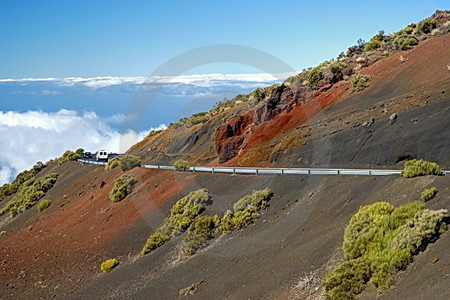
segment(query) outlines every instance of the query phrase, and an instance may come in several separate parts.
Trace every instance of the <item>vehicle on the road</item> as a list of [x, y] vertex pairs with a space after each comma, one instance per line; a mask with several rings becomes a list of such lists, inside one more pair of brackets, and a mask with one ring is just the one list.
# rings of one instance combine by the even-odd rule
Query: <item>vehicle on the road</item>
[[85, 152], [82, 154], [82, 158], [90, 159], [93, 158], [94, 154], [93, 156], [93, 153], [89, 152]]
[[96, 155], [96, 160], [99, 161], [107, 161], [108, 159], [108, 152], [107, 154], [106, 150], [99, 150]]

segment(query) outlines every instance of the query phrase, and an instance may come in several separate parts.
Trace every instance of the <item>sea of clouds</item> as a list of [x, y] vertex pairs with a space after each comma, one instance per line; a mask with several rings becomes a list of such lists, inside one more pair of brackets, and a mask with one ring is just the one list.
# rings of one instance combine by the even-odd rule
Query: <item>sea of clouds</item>
[[101, 118], [94, 112], [87, 112], [80, 114], [75, 111], [62, 109], [56, 112], [30, 111], [24, 112], [0, 111], [0, 149], [0, 184], [8, 182], [20, 171], [31, 168], [37, 161], [45, 161], [59, 156], [68, 149], [74, 150], [81, 147], [89, 151], [95, 151], [101, 149], [119, 153], [123, 152], [146, 136], [151, 129], [162, 129], [166, 127], [162, 123], [160, 126], [139, 132], [131, 131], [121, 132], [112, 128], [111, 123], [123, 121], [124, 116], [118, 115], [107, 118]]

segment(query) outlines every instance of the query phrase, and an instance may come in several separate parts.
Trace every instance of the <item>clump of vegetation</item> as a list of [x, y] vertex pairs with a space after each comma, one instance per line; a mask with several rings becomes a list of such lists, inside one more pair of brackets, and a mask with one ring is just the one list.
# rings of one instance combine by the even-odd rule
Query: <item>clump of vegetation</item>
[[141, 165], [141, 160], [139, 157], [132, 155], [128, 155], [128, 154], [121, 157], [119, 164], [120, 169], [124, 172], [132, 169]]
[[23, 172], [19, 173], [11, 184], [6, 183], [0, 187], [0, 201], [1, 201], [8, 196], [15, 194], [18, 191], [22, 184], [36, 175], [42, 170], [48, 166], [48, 164], [43, 164], [42, 162], [38, 162], [29, 170], [21, 171]]
[[345, 55], [349, 56], [347, 57], [351, 57], [357, 54], [359, 54], [363, 52], [365, 47], [367, 43], [362, 39], [358, 39], [358, 41], [357, 40], [356, 45], [349, 47], [346, 54]]
[[119, 261], [116, 259], [108, 259], [101, 264], [100, 268], [104, 273], [108, 273], [119, 264]]
[[202, 212], [211, 199], [208, 190], [204, 189], [201, 189], [191, 192], [186, 196], [176, 202], [172, 207], [170, 211], [170, 216], [165, 219], [164, 224], [160, 227], [150, 236], [140, 254], [146, 254], [154, 250], [169, 240], [171, 237], [179, 235], [185, 231], [192, 223], [198, 215]]
[[424, 203], [417, 201], [394, 208], [391, 204], [384, 202], [379, 202], [362, 207], [351, 219], [349, 224], [345, 229], [343, 246], [344, 254], [348, 261], [338, 266], [330, 273], [325, 276], [323, 282], [326, 299], [353, 299], [354, 295], [362, 291], [365, 285], [369, 282], [380, 288], [388, 288], [393, 282], [393, 274], [398, 270], [403, 269], [409, 264], [413, 255], [426, 246], [428, 242], [436, 238], [446, 230], [447, 210], [436, 211], [424, 209]]
[[424, 20], [417, 24], [417, 32], [420, 33], [426, 34], [431, 33], [431, 31], [437, 27], [437, 21], [434, 19], [428, 18]]
[[70, 150], [67, 150], [62, 156], [57, 159], [59, 165], [60, 165], [67, 161], [71, 161], [79, 159], [84, 151], [84, 149], [80, 148], [74, 152]]
[[24, 182], [19, 190], [15, 195], [12, 200], [10, 200], [4, 208], [0, 210], [0, 216], [9, 211], [12, 218], [18, 214], [18, 213], [23, 212], [28, 209], [35, 205], [41, 198], [45, 196], [46, 192], [50, 190], [53, 186], [58, 178], [58, 174], [54, 173], [50, 173], [43, 177], [37, 179], [31, 178]]
[[214, 237], [215, 229], [220, 223], [220, 217], [216, 215], [214, 216], [202, 216], [195, 219], [193, 223], [189, 227], [187, 236], [184, 240], [184, 245], [182, 249], [183, 252], [188, 255], [192, 255], [198, 250], [206, 246], [208, 241]]
[[394, 38], [393, 43], [394, 47], [398, 50], [408, 50], [417, 45], [418, 43], [418, 41], [416, 37], [411, 35], [401, 35]]
[[358, 91], [362, 91], [363, 90], [369, 86], [369, 78], [366, 76], [361, 75], [357, 75], [352, 79], [352, 83], [354, 90]]
[[49, 207], [52, 201], [50, 200], [42, 200], [38, 203], [37, 208], [37, 209], [40, 213], [41, 212]]
[[371, 38], [371, 39], [364, 47], [364, 51], [369, 51], [382, 47], [384, 43], [384, 30], [380, 30], [378, 34]]
[[186, 171], [187, 167], [188, 169], [189, 163], [187, 161], [183, 160], [177, 160], [176, 162], [175, 160], [174, 167], [176, 171]]
[[149, 238], [148, 238], [144, 247], [142, 251], [141, 252], [142, 255], [146, 254], [156, 249], [166, 243], [170, 238], [168, 235], [158, 232], [154, 232], [156, 233], [151, 234]]
[[269, 201], [273, 195], [273, 193], [270, 189], [266, 189], [258, 191], [254, 191], [252, 195], [248, 195], [236, 202], [233, 207], [233, 211], [229, 210], [223, 216], [218, 227], [219, 232], [227, 234], [231, 233], [234, 229], [242, 228], [253, 222], [260, 217], [259, 211], [267, 207]]
[[437, 188], [433, 187], [429, 189], [425, 189], [421, 194], [421, 200], [425, 201], [425, 202], [430, 200], [434, 198], [438, 191]]
[[429, 162], [422, 160], [418, 160], [415, 159], [408, 161], [404, 164], [404, 168], [401, 172], [401, 176], [405, 177], [406, 178], [412, 178], [417, 176], [432, 175], [441, 175], [442, 171], [440, 167], [435, 163]]
[[119, 167], [120, 165], [120, 157], [114, 157], [113, 159], [109, 160], [108, 161], [107, 165], [105, 166], [105, 170], [112, 170]]
[[161, 129], [159, 130], [151, 130], [149, 133], [146, 137], [147, 138], [149, 138], [158, 134], [164, 131], [165, 130]]
[[124, 172], [132, 169], [141, 165], [142, 162], [140, 158], [136, 156], [127, 154], [121, 157], [116, 157], [108, 161], [107, 165], [105, 166], [105, 170], [112, 170], [118, 167]]
[[136, 177], [132, 175], [124, 174], [117, 179], [112, 190], [110, 191], [109, 196], [110, 200], [114, 202], [118, 202], [124, 199], [127, 195], [131, 194], [133, 186], [137, 183], [137, 181]]

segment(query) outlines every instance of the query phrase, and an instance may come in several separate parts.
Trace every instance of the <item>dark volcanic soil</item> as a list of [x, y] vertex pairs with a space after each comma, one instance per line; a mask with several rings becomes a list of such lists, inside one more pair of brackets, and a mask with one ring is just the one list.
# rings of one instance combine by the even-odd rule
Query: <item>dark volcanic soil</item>
[[[254, 189], [271, 188], [275, 194], [267, 211], [256, 224], [215, 241], [209, 248], [186, 260], [179, 257], [179, 238], [145, 257], [136, 256], [154, 224], [138, 222], [129, 233], [143, 238], [130, 241], [134, 250], [131, 259], [107, 275], [98, 275], [81, 290], [73, 294], [73, 299], [92, 299], [105, 298], [128, 299], [172, 299], [177, 297], [179, 290], [201, 280], [204, 280], [194, 298], [199, 299], [223, 298], [228, 299], [287, 299], [276, 295], [288, 295], [290, 299], [295, 294], [291, 288], [302, 275], [320, 268], [339, 252], [344, 227], [351, 215], [355, 213], [359, 206], [377, 201], [388, 201], [396, 205], [417, 199], [423, 187], [436, 186], [440, 192], [440, 198], [429, 202], [428, 206], [434, 208], [450, 208], [448, 178], [426, 177], [410, 180], [393, 177], [336, 177], [316, 176], [252, 177], [219, 175], [220, 179], [211, 175], [200, 175], [195, 178], [195, 183], [210, 190], [213, 196], [213, 204], [204, 214], [218, 213], [230, 208], [233, 202]], [[450, 282], [445, 266], [448, 262], [445, 245], [449, 245], [447, 233], [426, 251], [418, 257], [412, 268], [429, 268], [429, 277], [421, 277], [421, 285], [432, 287], [415, 292], [415, 296], [424, 299], [432, 295], [434, 299], [443, 299], [448, 295], [447, 288]], [[417, 272], [407, 272], [402, 273], [399, 283], [417, 278]], [[408, 285], [399, 285], [392, 293], [409, 295]], [[430, 251], [442, 261], [431, 265], [428, 258]], [[192, 187], [181, 193], [186, 194]]]

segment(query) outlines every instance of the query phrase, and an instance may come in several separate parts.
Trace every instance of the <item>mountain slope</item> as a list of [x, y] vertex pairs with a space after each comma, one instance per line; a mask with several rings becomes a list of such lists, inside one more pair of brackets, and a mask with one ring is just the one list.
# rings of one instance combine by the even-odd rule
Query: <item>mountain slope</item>
[[[427, 176], [410, 179], [394, 176], [337, 176], [323, 175], [257, 176], [204, 174], [135, 168], [125, 172], [68, 161], [61, 165], [51, 164], [35, 176], [42, 177], [49, 173], [59, 173], [58, 180], [44, 198], [53, 200], [50, 207], [40, 213], [33, 207], [14, 217], [0, 216], [0, 298], [11, 299], [100, 299], [180, 299], [179, 291], [193, 284], [199, 284], [193, 299], [316, 299], [321, 295], [320, 278], [343, 259], [342, 246], [344, 228], [360, 206], [384, 200], [398, 206], [416, 200], [425, 188], [436, 187], [439, 192], [425, 207], [432, 209], [450, 209], [450, 192], [449, 177]], [[138, 143], [128, 153], [140, 156], [144, 163], [171, 164], [180, 157], [189, 160], [191, 165], [318, 166], [397, 168], [407, 159], [420, 158], [438, 162], [444, 169], [449, 169], [450, 45], [450, 12], [437, 12], [434, 16], [440, 29], [439, 34], [420, 35], [420, 44], [407, 51], [399, 51], [390, 46], [394, 36], [385, 36], [385, 48], [357, 52], [308, 71], [307, 75], [323, 70], [322, 78], [314, 85], [300, 74], [282, 84], [239, 97], [234, 106], [221, 110], [195, 125], [181, 122]], [[162, 225], [175, 202], [199, 188], [209, 189], [212, 199], [201, 216], [223, 215], [234, 203], [254, 190], [270, 188], [275, 194], [255, 224], [216, 238], [205, 248], [191, 257], [180, 254], [185, 232], [147, 255], [139, 254], [149, 235]], [[365, 299], [445, 299], [449, 297], [448, 247], [450, 234], [446, 233], [416, 256], [412, 264], [397, 275], [395, 287], [380, 294], [369, 286], [358, 298]], [[135, 176], [138, 182], [127, 197], [115, 204], [107, 197], [116, 180], [124, 173]], [[117, 258], [120, 263], [111, 273], [103, 274], [99, 265], [109, 258]], [[367, 76], [370, 85], [361, 91], [353, 89], [352, 81], [357, 75]], [[339, 78], [326, 71], [342, 63]], [[12, 199], [12, 194], [0, 202], [2, 206]]]

